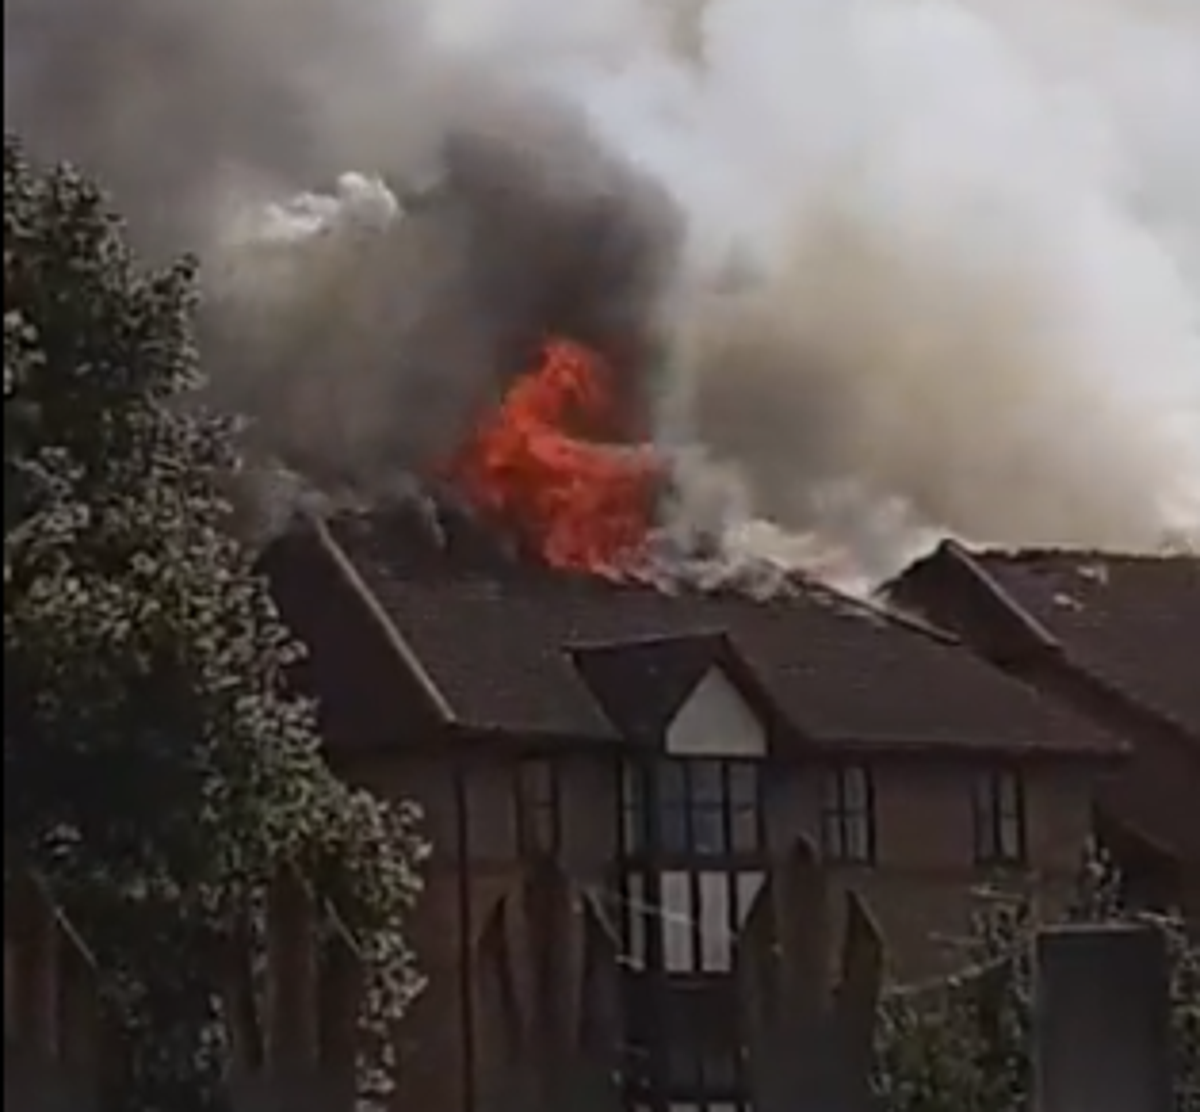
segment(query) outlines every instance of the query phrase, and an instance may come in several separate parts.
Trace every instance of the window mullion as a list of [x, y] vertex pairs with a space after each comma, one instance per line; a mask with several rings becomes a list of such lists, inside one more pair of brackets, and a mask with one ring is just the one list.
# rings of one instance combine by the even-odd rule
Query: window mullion
[[769, 844], [769, 827], [767, 809], [767, 801], [765, 783], [760, 764], [756, 762], [750, 765], [753, 779], [753, 788], [752, 792], [754, 813], [753, 827], [755, 840], [753, 851], [756, 855], [764, 852]]

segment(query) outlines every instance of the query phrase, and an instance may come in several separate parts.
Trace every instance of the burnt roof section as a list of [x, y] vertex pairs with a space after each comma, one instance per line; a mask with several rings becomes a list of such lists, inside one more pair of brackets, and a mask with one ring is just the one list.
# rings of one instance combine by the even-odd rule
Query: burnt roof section
[[616, 584], [591, 577], [554, 574], [527, 564], [461, 565], [451, 557], [417, 566], [404, 554], [405, 537], [384, 518], [357, 517], [330, 522], [328, 534], [389, 618], [459, 727], [523, 736], [615, 740], [621, 734], [576, 666], [571, 650], [590, 644], [722, 634], [798, 734], [815, 742], [902, 748], [952, 746], [956, 748], [1088, 753], [1121, 751], [1120, 743], [973, 656], [954, 640], [815, 587], [769, 603], [730, 593], [669, 593], [646, 586]]
[[1020, 608], [1061, 645], [1075, 663], [1196, 732], [1200, 732], [1200, 558], [1186, 555], [1114, 555], [1091, 552], [1045, 551], [971, 553], [980, 567]]

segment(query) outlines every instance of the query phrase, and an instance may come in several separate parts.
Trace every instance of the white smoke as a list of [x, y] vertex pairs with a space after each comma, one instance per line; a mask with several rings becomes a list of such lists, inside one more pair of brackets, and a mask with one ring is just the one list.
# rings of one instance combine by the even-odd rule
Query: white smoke
[[[501, 90], [583, 115], [612, 156], [655, 182], [684, 217], [683, 255], [673, 257], [661, 314], [654, 433], [681, 480], [666, 533], [719, 535], [721, 556], [827, 569], [844, 552], [857, 575], [882, 576], [940, 531], [983, 542], [1149, 549], [1171, 540], [1200, 545], [1200, 8], [1194, 0], [591, 0], [388, 0], [405, 15], [396, 64], [420, 72], [407, 89], [440, 89], [475, 126], [516, 135], [494, 116], [462, 106]], [[396, 269], [371, 261], [373, 229], [391, 237], [405, 205], [360, 180], [340, 196], [269, 211], [250, 236], [220, 238], [220, 295], [264, 318], [281, 291], [288, 321], [381, 304], [380, 282], [395, 286]], [[396, 149], [358, 160], [357, 172], [429, 174], [430, 137], [453, 115], [410, 96], [402, 110], [404, 136], [421, 135], [421, 166], [408, 167]], [[307, 261], [307, 276], [280, 259], [280, 220]], [[386, 137], [387, 104], [372, 104], [366, 137]], [[555, 189], [589, 181], [568, 153]], [[336, 303], [312, 294], [336, 272]], [[541, 149], [539, 174], [552, 174], [556, 150]], [[334, 215], [367, 208], [368, 224]], [[386, 422], [374, 390], [372, 420]], [[326, 115], [345, 127], [346, 107]]]
[[[1200, 142], [1200, 10], [1193, 3], [1075, 0], [1017, 4], [992, 0], [712, 0], [695, 15], [690, 59], [672, 55], [635, 9], [610, 5], [614, 21], [629, 20], [624, 52], [610, 44], [615, 32], [554, 36], [557, 87], [588, 105], [610, 140], [665, 182], [690, 216], [693, 253], [673, 348], [687, 403], [672, 398], [672, 436], [705, 449], [697, 497], [711, 493], [714, 461], [724, 466], [741, 517], [766, 516], [777, 528], [738, 531], [746, 542], [777, 550], [789, 534], [815, 528], [881, 571], [927, 526], [990, 542], [1142, 548], [1200, 532]], [[483, 26], [481, 48], [517, 57], [531, 48], [523, 27], [539, 26], [517, 2]], [[722, 291], [719, 277], [731, 254], [742, 257], [755, 277], [733, 292]]]

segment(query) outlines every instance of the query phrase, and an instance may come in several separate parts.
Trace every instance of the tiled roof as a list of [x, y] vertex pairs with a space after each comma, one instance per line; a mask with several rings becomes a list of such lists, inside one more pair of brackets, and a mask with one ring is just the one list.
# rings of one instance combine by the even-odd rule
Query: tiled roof
[[364, 518], [334, 523], [329, 532], [405, 640], [460, 725], [523, 735], [611, 739], [616, 731], [578, 669], [571, 650], [587, 645], [696, 634], [723, 634], [797, 732], [821, 742], [897, 746], [951, 745], [959, 747], [1086, 751], [1117, 749], [1120, 745], [1082, 719], [995, 670], [949, 639], [817, 588], [767, 603], [734, 594], [666, 593], [656, 589], [518, 568], [418, 569], [391, 543], [387, 529]]
[[1061, 551], [973, 552], [972, 557], [1013, 601], [1051, 634], [1078, 665], [1194, 730], [1200, 731], [1200, 560], [1193, 556], [1133, 556]]

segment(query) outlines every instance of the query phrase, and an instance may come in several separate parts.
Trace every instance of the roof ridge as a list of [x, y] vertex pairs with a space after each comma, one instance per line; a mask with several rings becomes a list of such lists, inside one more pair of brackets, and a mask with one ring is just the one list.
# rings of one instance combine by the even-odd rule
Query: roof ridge
[[1164, 566], [1186, 566], [1194, 564], [1200, 569], [1200, 554], [1172, 550], [1153, 552], [1046, 546], [1038, 547], [1007, 548], [997, 547], [975, 547], [967, 549], [971, 556], [982, 561], [1004, 562], [1010, 564], [1032, 564], [1040, 562], [1065, 562], [1078, 563], [1090, 561], [1100, 561], [1133, 565]]
[[[443, 692], [462, 728], [503, 729], [517, 735], [612, 740], [612, 723], [574, 675], [569, 650], [604, 642], [693, 643], [713, 637], [746, 663], [789, 721], [804, 722], [815, 734], [865, 745], [901, 743], [1095, 752], [1112, 752], [1114, 742], [1085, 722], [1067, 728], [1057, 725], [1063, 708], [1015, 684], [964, 648], [952, 635], [890, 612], [878, 603], [796, 576], [785, 593], [769, 599], [728, 587], [709, 592], [684, 577], [667, 585], [632, 577], [608, 579], [550, 569], [515, 576], [510, 568], [475, 569], [469, 574], [411, 578], [388, 559], [388, 539], [351, 536], [344, 551], [439, 691]], [[943, 681], [947, 694], [933, 706], [920, 690]]]

